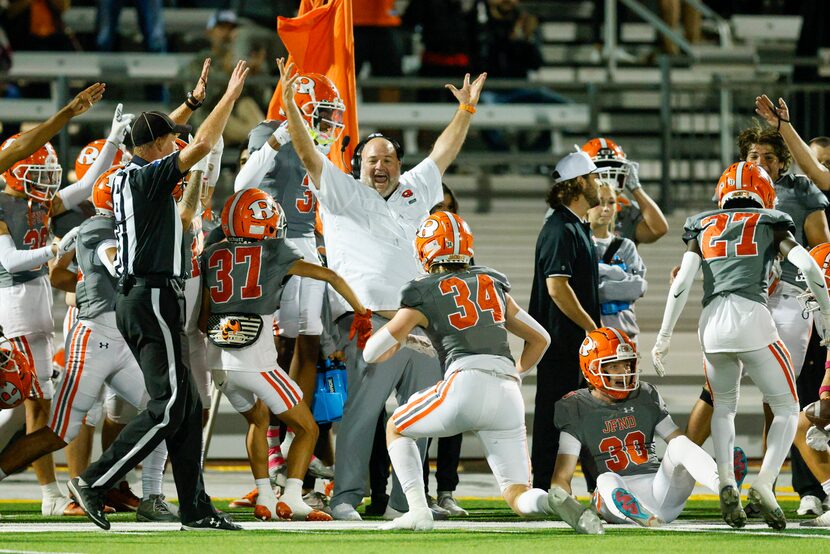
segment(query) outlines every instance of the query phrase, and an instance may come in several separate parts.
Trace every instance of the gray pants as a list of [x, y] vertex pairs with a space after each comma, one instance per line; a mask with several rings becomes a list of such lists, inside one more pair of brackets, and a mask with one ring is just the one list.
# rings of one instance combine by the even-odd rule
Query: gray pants
[[[353, 316], [347, 315], [337, 323], [342, 338], [341, 347], [345, 350], [348, 375], [348, 399], [344, 408], [344, 414], [337, 431], [336, 444], [335, 487], [331, 507], [346, 503], [356, 507], [366, 495], [369, 462], [378, 417], [392, 391], [396, 391], [399, 404], [403, 404], [414, 393], [438, 382], [442, 374], [438, 360], [403, 347], [391, 360], [378, 364], [366, 364], [355, 342], [347, 339]], [[397, 478], [393, 476], [393, 485], [388, 506], [403, 512], [408, 510], [407, 502]], [[376, 315], [372, 317], [374, 329], [379, 330], [388, 320]], [[417, 442], [423, 460], [426, 454], [427, 442], [423, 439]]]

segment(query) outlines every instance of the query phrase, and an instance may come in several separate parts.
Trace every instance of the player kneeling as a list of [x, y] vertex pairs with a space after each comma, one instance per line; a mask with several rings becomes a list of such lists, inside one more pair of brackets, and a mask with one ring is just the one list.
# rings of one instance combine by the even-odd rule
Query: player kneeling
[[[592, 504], [608, 523], [632, 523], [650, 527], [673, 521], [682, 511], [698, 481], [715, 494], [720, 490], [716, 463], [705, 451], [681, 434], [668, 412], [665, 404], [655, 387], [639, 380], [639, 358], [635, 345], [624, 332], [605, 326], [589, 333], [579, 349], [580, 368], [590, 387], [569, 393], [556, 403], [555, 425], [561, 430], [560, 444], [553, 476], [551, 494], [561, 499], [560, 515], [570, 523], [567, 514], [575, 511], [577, 502], [569, 496], [571, 481], [581, 449], [584, 445], [594, 457], [599, 473]], [[747, 465], [742, 449], [735, 448], [735, 457], [744, 463], [736, 464], [735, 479], [740, 484], [746, 475]], [[655, 451], [655, 434], [669, 444], [662, 462], [658, 460]]]
[[[235, 408], [249, 423], [247, 442], [248, 453], [258, 492], [255, 516], [260, 519], [293, 519], [323, 521], [332, 520], [329, 515], [311, 508], [302, 500], [302, 480], [307, 470], [318, 435], [318, 428], [297, 384], [278, 366], [276, 349], [270, 331], [286, 276], [295, 275], [326, 281], [349, 302], [356, 313], [370, 315], [343, 279], [331, 270], [305, 262], [301, 253], [283, 239], [284, 217], [278, 203], [266, 192], [256, 189], [248, 189], [234, 194], [227, 201], [221, 215], [222, 227], [227, 239], [206, 249], [202, 256], [202, 271], [205, 286], [199, 327], [209, 335], [208, 360], [215, 381]], [[266, 436], [269, 420], [269, 410], [293, 429], [295, 437], [287, 462], [287, 484], [278, 504], [268, 476], [268, 446]]]
[[[422, 339], [408, 335], [417, 326], [423, 327], [445, 366], [445, 380], [414, 395], [394, 412], [387, 425], [387, 442], [390, 459], [407, 498], [410, 511], [380, 528], [430, 531], [435, 523], [424, 492], [422, 462], [414, 439], [451, 436], [468, 431], [476, 432], [484, 445], [488, 462], [511, 509], [522, 516], [553, 514], [547, 492], [529, 487], [529, 465], [523, 401], [520, 389], [520, 375], [534, 367], [550, 343], [549, 334], [514, 302], [508, 293], [510, 286], [505, 276], [489, 268], [468, 266], [473, 255], [473, 237], [467, 225], [458, 215], [438, 211], [424, 221], [416, 236], [416, 252], [429, 274], [412, 281], [402, 288], [401, 308], [389, 323], [371, 337], [362, 353], [367, 363], [378, 363], [392, 357], [403, 344], [416, 349], [423, 349]], [[508, 330], [524, 340], [525, 344], [520, 360], [513, 362], [508, 345]], [[599, 522], [594, 515], [593, 529], [600, 529]]]

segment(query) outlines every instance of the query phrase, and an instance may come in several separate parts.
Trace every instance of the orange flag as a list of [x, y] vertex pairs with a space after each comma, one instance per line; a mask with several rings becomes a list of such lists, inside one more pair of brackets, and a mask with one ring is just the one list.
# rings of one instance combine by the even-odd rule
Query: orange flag
[[[300, 73], [320, 73], [330, 78], [337, 88], [346, 107], [344, 118], [345, 130], [331, 148], [330, 159], [345, 172], [350, 172], [350, 162], [353, 150], [359, 139], [356, 106], [356, 93], [352, 15], [352, 0], [331, 0], [323, 6], [323, 0], [303, 0], [298, 17], [294, 18], [278, 17], [278, 32], [289, 53], [289, 61], [293, 61]], [[269, 106], [268, 118], [280, 118], [281, 90], [278, 84]], [[343, 140], [348, 136], [351, 141], [341, 154]], [[301, 11], [312, 6], [308, 12]]]

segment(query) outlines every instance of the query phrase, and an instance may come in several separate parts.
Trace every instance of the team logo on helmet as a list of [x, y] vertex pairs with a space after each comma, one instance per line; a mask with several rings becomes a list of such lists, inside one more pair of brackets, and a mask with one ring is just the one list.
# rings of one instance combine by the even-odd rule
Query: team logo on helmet
[[257, 199], [250, 204], [248, 208], [252, 213], [252, 218], [258, 220], [266, 220], [275, 216], [276, 208], [273, 202], [270, 202], [266, 199]]
[[588, 356], [596, 347], [596, 343], [590, 336], [586, 337], [581, 345], [579, 350], [580, 356]]

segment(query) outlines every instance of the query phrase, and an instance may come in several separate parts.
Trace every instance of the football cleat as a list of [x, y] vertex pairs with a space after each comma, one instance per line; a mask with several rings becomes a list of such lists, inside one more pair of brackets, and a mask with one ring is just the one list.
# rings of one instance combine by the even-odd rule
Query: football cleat
[[232, 501], [229, 505], [230, 508], [250, 508], [255, 506], [257, 501], [258, 493], [258, 489], [254, 487], [254, 489], [239, 499]]
[[746, 525], [747, 515], [741, 504], [740, 494], [737, 488], [731, 485], [727, 485], [721, 489], [719, 494], [722, 517], [727, 524], [734, 528], [741, 528]]
[[182, 524], [181, 530], [193, 530], [200, 531], [204, 530], [219, 531], [235, 531], [242, 530], [242, 527], [237, 524], [226, 514], [218, 514], [210, 516], [191, 522]]
[[107, 491], [105, 499], [106, 504], [113, 507], [116, 512], [136, 512], [141, 504], [141, 500], [131, 490], [128, 481], [121, 481], [117, 488], [113, 488]]
[[284, 497], [277, 503], [276, 510], [278, 518], [284, 520], [307, 521], [330, 521], [333, 519], [331, 515], [319, 510], [315, 510], [303, 502], [292, 502]]
[[576, 531], [581, 534], [604, 534], [604, 528], [598, 516], [593, 510], [589, 509], [582, 505], [562, 488], [553, 484], [548, 493], [548, 505], [563, 521], [569, 525]]
[[323, 511], [328, 507], [329, 503], [329, 497], [322, 493], [315, 491], [311, 491], [302, 497], [304, 502], [313, 509]]
[[754, 484], [749, 490], [748, 497], [751, 505], [757, 509], [769, 527], [776, 530], [781, 530], [786, 529], [786, 517], [777, 502], [771, 487]]
[[630, 520], [643, 527], [657, 527], [665, 524], [661, 519], [651, 513], [642, 506], [635, 496], [625, 489], [621, 488], [617, 488], [612, 491], [612, 496], [614, 504], [618, 510]]
[[431, 531], [434, 527], [434, 523], [432, 511], [428, 508], [417, 508], [407, 512], [399, 517], [380, 525], [378, 529], [386, 531], [392, 530]]
[[[329, 480], [334, 479], [334, 468], [331, 466], [327, 466], [318, 458], [315, 455], [311, 460], [308, 470], [311, 475], [316, 478]], [[270, 466], [269, 468], [269, 474], [270, 472]]]
[[800, 527], [830, 527], [830, 511], [828, 511], [813, 519], [800, 522]]
[[437, 506], [448, 512], [449, 516], [454, 517], [465, 517], [470, 514], [458, 504], [451, 493], [438, 492]]
[[734, 447], [733, 454], [734, 475], [736, 482], [738, 491], [740, 491], [743, 483], [748, 473], [748, 460], [742, 448], [738, 447]]
[[136, 521], [141, 522], [176, 522], [180, 521], [177, 508], [166, 501], [164, 495], [161, 494], [157, 495], [153, 494], [146, 499], [141, 500], [140, 504], [136, 512]]
[[272, 497], [270, 502], [258, 500], [254, 508], [254, 517], [258, 520], [262, 521], [277, 520], [277, 501], [275, 497]]

